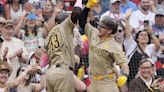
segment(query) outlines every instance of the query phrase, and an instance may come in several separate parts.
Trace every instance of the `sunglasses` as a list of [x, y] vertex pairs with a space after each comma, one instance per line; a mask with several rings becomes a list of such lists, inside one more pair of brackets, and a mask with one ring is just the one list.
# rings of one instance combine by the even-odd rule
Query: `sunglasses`
[[123, 31], [124, 30], [119, 30], [117, 31], [121, 33]]

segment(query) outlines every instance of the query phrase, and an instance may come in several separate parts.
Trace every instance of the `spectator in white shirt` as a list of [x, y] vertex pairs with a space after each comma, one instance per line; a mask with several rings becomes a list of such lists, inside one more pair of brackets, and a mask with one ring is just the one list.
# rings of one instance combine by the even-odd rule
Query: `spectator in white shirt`
[[112, 18], [117, 20], [117, 21], [125, 19], [125, 15], [123, 13], [122, 14], [120, 10], [121, 0], [110, 0], [110, 10], [105, 12], [104, 15], [103, 13], [100, 19], [101, 20], [103, 16], [110, 16]]
[[6, 57], [8, 62], [11, 66], [13, 68], [13, 72], [12, 72], [10, 77], [9, 80], [9, 81], [15, 79], [16, 75], [16, 72], [19, 67], [20, 67], [21, 63], [26, 63], [28, 54], [27, 50], [24, 46], [24, 44], [21, 40], [14, 37], [12, 37], [14, 29], [13, 28], [13, 23], [11, 21], [7, 20], [6, 19], [2, 28], [2, 37], [4, 41], [2, 44], [2, 49], [1, 47], [2, 51], [1, 49], [2, 53], [2, 56], [5, 52], [4, 51], [7, 47], [7, 52]]
[[149, 26], [153, 24], [154, 24], [154, 18], [155, 14], [150, 11], [150, 0], [141, 0], [140, 4], [139, 5], [139, 9], [137, 11], [133, 12], [131, 16], [130, 15], [129, 23], [132, 27], [133, 28], [135, 33], [136, 33], [140, 30], [143, 30], [145, 25], [144, 24], [145, 21]]

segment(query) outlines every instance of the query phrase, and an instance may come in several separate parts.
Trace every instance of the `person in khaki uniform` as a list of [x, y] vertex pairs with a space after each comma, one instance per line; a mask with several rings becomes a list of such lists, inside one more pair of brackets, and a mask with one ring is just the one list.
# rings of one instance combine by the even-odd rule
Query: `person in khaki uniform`
[[[126, 83], [128, 74], [129, 74], [129, 68], [127, 64], [126, 63], [125, 53], [123, 51], [121, 45], [118, 44], [115, 40], [113, 34], [115, 34], [117, 31], [118, 25], [116, 21], [108, 16], [104, 16], [100, 22], [98, 22], [98, 28], [94, 28], [90, 23], [87, 23], [86, 25], [83, 21], [83, 25], [81, 22], [80, 25], [83, 29], [85, 24], [85, 34], [88, 36], [89, 42], [89, 60], [91, 79], [91, 83], [90, 88], [91, 92], [119, 92], [119, 87], [121, 87]], [[118, 72], [114, 66], [114, 64], [119, 65], [122, 70], [123, 70], [123, 74], [119, 76], [116, 76]], [[82, 15], [86, 16], [88, 14], [82, 12]]]
[[[48, 36], [47, 52], [48, 52], [49, 57], [49, 61], [50, 67], [46, 75], [46, 80], [47, 88], [48, 92], [75, 92], [76, 82], [74, 78], [73, 70], [75, 62], [73, 40], [73, 29], [76, 24], [77, 21], [80, 16], [82, 10], [78, 7], [74, 7], [74, 8], [71, 15], [67, 18], [60, 24], [54, 27], [50, 32]], [[93, 5], [93, 0], [89, 0], [87, 4], [89, 4], [89, 6], [93, 6], [95, 3]]]
[[[50, 68], [47, 72], [46, 76], [46, 80], [48, 92], [75, 92], [74, 84], [73, 79], [73, 75], [74, 75], [72, 70], [74, 66], [74, 57], [73, 40], [73, 31], [72, 31], [74, 27], [75, 22], [74, 24], [71, 20], [71, 17], [69, 16], [64, 22], [58, 25], [51, 30], [48, 36], [49, 39], [48, 42], [47, 48], [49, 59]], [[76, 9], [78, 9], [77, 7]]]

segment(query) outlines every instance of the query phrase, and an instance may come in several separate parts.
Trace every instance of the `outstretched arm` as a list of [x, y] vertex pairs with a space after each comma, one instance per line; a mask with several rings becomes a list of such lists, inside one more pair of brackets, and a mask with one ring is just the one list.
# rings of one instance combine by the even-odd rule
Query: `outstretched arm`
[[88, 0], [88, 1], [85, 8], [83, 10], [80, 16], [79, 20], [79, 24], [82, 29], [83, 30], [84, 30], [86, 22], [87, 22], [88, 13], [89, 13], [91, 7], [93, 7], [97, 2], [97, 0]]

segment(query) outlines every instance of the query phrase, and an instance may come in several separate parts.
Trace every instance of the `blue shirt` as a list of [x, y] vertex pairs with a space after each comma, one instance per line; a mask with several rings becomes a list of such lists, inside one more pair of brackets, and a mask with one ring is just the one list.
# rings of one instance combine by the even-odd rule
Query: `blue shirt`
[[136, 4], [130, 1], [129, 2], [128, 0], [126, 5], [121, 5], [121, 11], [124, 15], [128, 9], [131, 8], [133, 10], [131, 11], [136, 11], [138, 8]]

